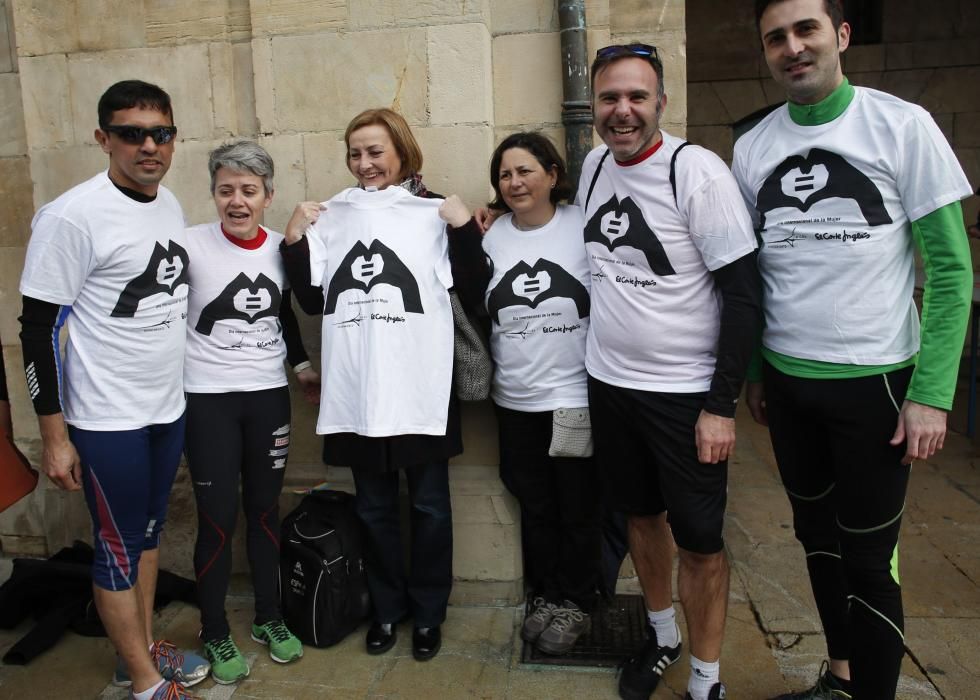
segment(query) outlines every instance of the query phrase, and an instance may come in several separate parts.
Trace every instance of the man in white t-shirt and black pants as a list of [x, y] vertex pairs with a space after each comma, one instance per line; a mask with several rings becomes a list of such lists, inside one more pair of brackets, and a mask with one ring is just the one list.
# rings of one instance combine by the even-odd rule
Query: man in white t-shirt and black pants
[[[83, 489], [93, 522], [93, 596], [101, 620], [119, 656], [113, 683], [130, 686], [136, 700], [189, 697], [182, 688], [205, 679], [211, 667], [197, 654], [179, 654], [171, 643], [152, 639], [152, 616], [159, 557], [157, 549], [171, 488], [183, 447], [185, 402], [182, 383], [188, 287], [185, 223], [179, 203], [160, 183], [170, 166], [176, 133], [169, 95], [157, 86], [130, 79], [113, 85], [100, 97], [95, 138], [109, 158], [109, 169], [69, 190], [36, 212], [19, 291], [23, 294], [22, 339], [25, 369], [43, 440], [42, 469], [57, 486], [70, 491]], [[67, 319], [70, 331], [63, 368], [58, 350], [61, 326]]]
[[[840, 0], [756, 0], [756, 18], [767, 65], [789, 100], [736, 142], [732, 167], [761, 237], [759, 263], [764, 286], [765, 329], [758, 372], [751, 372], [746, 400], [756, 420], [769, 425], [775, 456], [792, 509], [795, 533], [804, 550], [813, 593], [826, 638], [829, 662], [813, 686], [784, 700], [894, 698], [905, 648], [902, 600], [898, 569], [898, 539], [913, 459], [927, 459], [943, 446], [947, 411], [951, 408], [972, 294], [972, 267], [960, 202], [972, 191], [944, 135], [925, 109], [874, 89], [852, 86], [843, 75], [840, 57], [851, 40]], [[925, 271], [921, 325], [914, 301], [914, 249], [919, 248]]]
[[630, 550], [648, 609], [648, 643], [623, 667], [618, 690], [624, 700], [647, 700], [666, 667], [679, 659], [682, 644], [671, 601], [672, 533], [680, 551], [679, 590], [688, 623], [691, 664], [687, 697], [693, 700], [720, 700], [726, 693], [719, 679], [719, 662], [727, 605], [729, 570], [723, 549], [722, 528], [727, 486], [727, 463], [735, 444], [734, 410], [760, 323], [760, 292], [751, 222], [731, 173], [716, 155], [661, 131], [658, 124], [664, 108], [663, 67], [653, 46], [636, 44], [601, 48], [592, 66], [594, 126], [606, 145], [591, 152], [584, 163], [577, 199], [586, 219], [585, 239], [592, 276], [592, 313], [585, 354], [597, 461], [609, 506], [627, 515]]

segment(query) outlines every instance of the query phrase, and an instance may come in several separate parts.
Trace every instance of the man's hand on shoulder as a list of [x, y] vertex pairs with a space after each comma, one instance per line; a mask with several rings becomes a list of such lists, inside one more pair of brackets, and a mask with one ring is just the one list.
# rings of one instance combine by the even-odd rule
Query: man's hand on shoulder
[[61, 488], [70, 491], [82, 489], [82, 483], [80, 459], [76, 449], [68, 437], [67, 431], [62, 414], [47, 415], [38, 417], [43, 446], [41, 468], [54, 483]]
[[915, 459], [927, 459], [943, 447], [947, 426], [947, 411], [907, 400], [903, 404], [899, 414], [897, 428], [889, 444], [897, 446], [906, 441], [906, 452], [902, 459], [903, 464], [909, 464]]
[[703, 463], [716, 463], [728, 459], [734, 451], [736, 439], [734, 419], [716, 415], [702, 410], [695, 426], [695, 435], [699, 461]]

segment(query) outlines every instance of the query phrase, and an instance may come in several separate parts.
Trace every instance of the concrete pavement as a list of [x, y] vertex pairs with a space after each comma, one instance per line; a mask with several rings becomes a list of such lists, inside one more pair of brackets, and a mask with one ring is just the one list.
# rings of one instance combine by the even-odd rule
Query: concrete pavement
[[[379, 658], [363, 652], [363, 629], [330, 650], [307, 649], [304, 659], [285, 667], [272, 662], [263, 648], [248, 638], [251, 602], [247, 597], [233, 597], [227, 602], [234, 636], [253, 666], [250, 678], [236, 686], [218, 686], [209, 680], [194, 689], [208, 700], [359, 698], [394, 700], [616, 698], [614, 670], [521, 665], [518, 607], [452, 606], [445, 626], [443, 650], [437, 658], [425, 664], [412, 660], [409, 627], [403, 627], [396, 648]], [[825, 654], [801, 552], [792, 535], [790, 511], [778, 478], [766, 431], [740, 415], [738, 449], [732, 462], [726, 536], [733, 572], [722, 672], [731, 699], [761, 699], [811, 683]], [[900, 565], [905, 598], [907, 651], [898, 696], [904, 700], [973, 697], [980, 680], [980, 453], [964, 436], [953, 433], [936, 459], [915, 464], [904, 522]], [[126, 698], [126, 693], [108, 685], [115, 654], [106, 639], [83, 638], [68, 632], [57, 646], [25, 667], [0, 665], [0, 698]], [[197, 609], [173, 603], [154, 621], [158, 633], [184, 646], [196, 646]], [[686, 657], [668, 671], [655, 699], [683, 698], [688, 672]], [[0, 654], [30, 628], [26, 623], [12, 632], [0, 631]]]

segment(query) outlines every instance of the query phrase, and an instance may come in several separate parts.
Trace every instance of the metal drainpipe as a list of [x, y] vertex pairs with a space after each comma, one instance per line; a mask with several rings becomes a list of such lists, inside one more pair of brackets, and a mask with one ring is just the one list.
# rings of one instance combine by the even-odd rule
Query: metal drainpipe
[[563, 84], [562, 121], [565, 128], [566, 157], [569, 176], [573, 189], [577, 186], [584, 158], [592, 148], [592, 116], [589, 89], [589, 67], [586, 44], [585, 0], [558, 0], [558, 5], [562, 58]]

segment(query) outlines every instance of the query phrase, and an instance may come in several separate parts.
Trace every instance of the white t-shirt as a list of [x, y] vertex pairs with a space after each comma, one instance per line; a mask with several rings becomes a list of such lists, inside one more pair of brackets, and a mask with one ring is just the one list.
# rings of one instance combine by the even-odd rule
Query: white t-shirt
[[497, 404], [509, 409], [533, 412], [587, 405], [587, 376], [585, 370], [585, 346], [589, 323], [589, 297], [590, 273], [582, 237], [583, 221], [580, 209], [574, 206], [559, 206], [554, 217], [542, 227], [531, 231], [521, 231], [514, 226], [512, 213], [500, 217], [483, 237], [483, 250], [492, 263], [492, 274], [485, 299], [492, 323], [491, 349], [495, 364], [492, 397]]
[[172, 194], [161, 186], [153, 203], [140, 203], [119, 192], [104, 172], [69, 190], [36, 212], [20, 287], [21, 294], [70, 308], [69, 333], [63, 374], [62, 407], [66, 422], [81, 429], [104, 431], [131, 430], [153, 424], [166, 424], [179, 418], [185, 409], [182, 382], [187, 309], [188, 256], [182, 210]]
[[[708, 391], [714, 371], [720, 318], [720, 298], [710, 273], [750, 253], [756, 246], [750, 219], [730, 171], [716, 155], [698, 146], [687, 146], [679, 155], [676, 163], [677, 205], [669, 181], [669, 163], [682, 140], [663, 132], [663, 142], [654, 154], [634, 165], [618, 165], [610, 155], [603, 164], [585, 215], [585, 238], [592, 275], [592, 311], [586, 358], [588, 374], [608, 384], [640, 390], [681, 393]], [[578, 203], [583, 206], [595, 169], [606, 148], [601, 146], [587, 155], [580, 181]]]
[[744, 196], [761, 229], [762, 246], [759, 263], [764, 285], [765, 328], [763, 342], [768, 349], [797, 358], [856, 365], [884, 365], [906, 360], [919, 349], [919, 320], [912, 300], [914, 281], [913, 244], [910, 222], [971, 194], [970, 186], [942, 133], [926, 110], [879, 91], [857, 87], [851, 103], [836, 120], [817, 126], [795, 125], [784, 105], [736, 142], [733, 167]]
[[308, 233], [311, 258], [311, 279], [324, 289], [325, 303], [322, 327], [322, 392], [317, 434], [348, 432], [374, 437], [410, 434], [445, 435], [446, 429], [453, 363], [453, 320], [447, 291], [452, 285], [445, 225], [437, 213], [442, 200], [417, 198], [401, 187], [389, 187], [379, 192], [348, 188], [325, 203], [327, 209]]
[[286, 352], [278, 317], [283, 291], [288, 285], [278, 247], [284, 236], [266, 228], [267, 239], [255, 250], [245, 249], [228, 240], [222, 232], [220, 221], [188, 228], [187, 245], [192, 262], [190, 266], [187, 341], [183, 386], [187, 392], [210, 393], [259, 390], [286, 386], [287, 380], [283, 364]]

